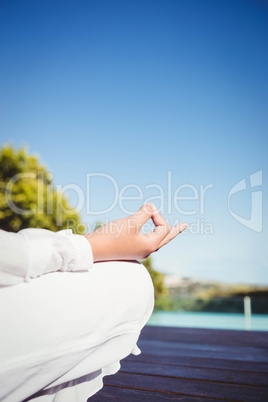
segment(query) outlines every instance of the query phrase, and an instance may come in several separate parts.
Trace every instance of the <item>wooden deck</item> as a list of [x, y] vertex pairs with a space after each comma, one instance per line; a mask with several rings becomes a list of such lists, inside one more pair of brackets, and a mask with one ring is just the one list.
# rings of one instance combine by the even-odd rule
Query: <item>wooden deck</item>
[[217, 400], [230, 401], [268, 401], [268, 332], [258, 332], [201, 329], [158, 327], [146, 326], [143, 330], [138, 344], [142, 351], [142, 355], [136, 356], [131, 355], [121, 362], [121, 369], [116, 375], [104, 377], [104, 388], [88, 400], [88, 402], [100, 402], [113, 400], [117, 402], [145, 401], [158, 401], [175, 400], [192, 402]]

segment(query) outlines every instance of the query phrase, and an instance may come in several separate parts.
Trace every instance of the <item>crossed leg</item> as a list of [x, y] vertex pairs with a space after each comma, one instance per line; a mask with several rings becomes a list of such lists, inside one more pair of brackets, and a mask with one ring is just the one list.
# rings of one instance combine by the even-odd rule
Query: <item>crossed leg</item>
[[131, 353], [138, 353], [136, 345], [140, 332], [152, 313], [154, 301], [152, 281], [146, 269], [140, 263], [132, 261], [111, 261], [96, 263], [90, 272], [58, 272], [45, 275], [26, 283], [0, 289], [0, 320], [1, 324], [0, 339], [0, 359], [1, 363], [0, 374], [0, 398], [7, 402], [16, 402], [27, 398], [36, 402], [48, 402], [85, 401], [102, 387], [102, 377], [107, 374], [113, 374], [120, 368], [119, 361]]

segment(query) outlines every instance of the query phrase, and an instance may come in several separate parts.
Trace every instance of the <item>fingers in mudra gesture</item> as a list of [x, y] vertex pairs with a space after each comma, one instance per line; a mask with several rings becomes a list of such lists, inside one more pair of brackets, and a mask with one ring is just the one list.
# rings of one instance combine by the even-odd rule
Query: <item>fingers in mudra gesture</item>
[[[187, 223], [180, 223], [171, 228], [167, 221], [163, 217], [152, 203], [146, 203], [135, 213], [131, 216], [108, 223], [95, 231], [85, 236], [91, 244], [94, 261], [117, 259], [143, 259], [149, 256], [152, 252], [156, 251], [163, 246], [168, 243], [184, 230], [188, 227]], [[149, 233], [143, 234], [141, 230], [144, 225], [151, 218], [155, 226], [154, 230]]]

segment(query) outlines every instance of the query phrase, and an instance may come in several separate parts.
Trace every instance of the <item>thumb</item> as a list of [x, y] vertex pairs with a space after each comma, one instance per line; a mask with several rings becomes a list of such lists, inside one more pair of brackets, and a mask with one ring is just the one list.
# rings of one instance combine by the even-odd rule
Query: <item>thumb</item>
[[155, 227], [154, 231], [145, 235], [149, 240], [154, 250], [158, 249], [160, 246], [160, 245], [169, 234], [171, 230], [170, 226], [166, 221], [165, 224], [159, 225]]

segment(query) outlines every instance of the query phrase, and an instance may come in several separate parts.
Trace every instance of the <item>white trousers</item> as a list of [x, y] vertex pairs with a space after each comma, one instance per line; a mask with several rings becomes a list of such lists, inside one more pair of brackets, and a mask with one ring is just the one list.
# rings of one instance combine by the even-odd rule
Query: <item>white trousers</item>
[[120, 367], [119, 361], [131, 353], [138, 354], [139, 350], [136, 345], [140, 332], [152, 313], [154, 302], [154, 294], [152, 282], [147, 270], [139, 262], [112, 261], [98, 263], [88, 272], [58, 272], [44, 275], [30, 282], [0, 289], [0, 400], [7, 402], [19, 402], [27, 398], [36, 402], [84, 402], [102, 387], [102, 376], [109, 374], [114, 374]]

